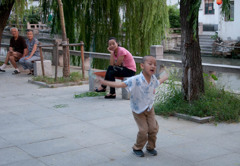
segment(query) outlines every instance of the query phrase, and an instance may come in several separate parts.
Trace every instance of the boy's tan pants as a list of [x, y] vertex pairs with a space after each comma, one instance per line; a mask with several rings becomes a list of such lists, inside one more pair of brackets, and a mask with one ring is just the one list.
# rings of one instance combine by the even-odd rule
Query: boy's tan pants
[[143, 113], [139, 114], [133, 113], [134, 118], [138, 126], [139, 130], [139, 133], [138, 131], [136, 142], [133, 147], [134, 150], [142, 150], [147, 141], [148, 142], [146, 148], [151, 150], [155, 148], [155, 145], [157, 137], [156, 136], [158, 132], [159, 127], [157, 122], [155, 118], [155, 114], [153, 106], [152, 109], [148, 112], [146, 109]]

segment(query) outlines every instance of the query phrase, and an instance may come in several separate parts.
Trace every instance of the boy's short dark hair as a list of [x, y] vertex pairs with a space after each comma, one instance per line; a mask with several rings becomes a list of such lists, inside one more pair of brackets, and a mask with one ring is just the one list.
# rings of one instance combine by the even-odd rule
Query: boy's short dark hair
[[146, 57], [145, 55], [142, 59], [142, 63], [143, 63], [150, 57], [156, 58], [154, 56], [148, 55]]

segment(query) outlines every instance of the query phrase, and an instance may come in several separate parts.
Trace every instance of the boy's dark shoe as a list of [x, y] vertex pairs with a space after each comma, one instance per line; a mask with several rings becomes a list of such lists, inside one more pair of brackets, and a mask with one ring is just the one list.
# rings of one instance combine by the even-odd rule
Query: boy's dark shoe
[[144, 154], [142, 150], [134, 150], [133, 148], [133, 153], [138, 157], [144, 157]]
[[155, 156], [157, 155], [157, 151], [155, 149], [149, 150], [151, 149], [147, 149], [147, 151], [150, 155]]
[[0, 72], [5, 72], [5, 70], [2, 70], [0, 67]]

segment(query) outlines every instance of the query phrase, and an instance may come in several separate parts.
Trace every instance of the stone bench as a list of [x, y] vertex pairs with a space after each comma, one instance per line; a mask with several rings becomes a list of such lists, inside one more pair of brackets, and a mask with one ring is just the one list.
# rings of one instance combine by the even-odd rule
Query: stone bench
[[[45, 77], [46, 76], [52, 76], [52, 67], [51, 60], [43, 60], [44, 68]], [[34, 65], [34, 76], [42, 76], [42, 70], [41, 61], [39, 60], [37, 61], [33, 61]]]
[[[39, 60], [35, 61], [32, 61], [34, 69], [34, 76], [42, 76], [42, 72], [41, 61]], [[46, 76], [52, 76], [52, 67], [51, 60], [43, 60], [44, 66], [45, 77]], [[16, 62], [18, 69], [19, 67], [20, 71], [23, 71], [24, 70], [22, 66], [19, 62], [19, 61]], [[0, 56], [1, 63], [2, 61], [3, 63], [6, 57], [4, 56]]]
[[[93, 79], [95, 78], [89, 77], [89, 91], [94, 91], [96, 87], [96, 81]], [[122, 99], [124, 99], [129, 100], [130, 98], [130, 94], [125, 88], [121, 88], [122, 92]], [[97, 76], [99, 76], [105, 78], [106, 72], [107, 71], [97, 71], [92, 74], [95, 74]], [[130, 77], [115, 77], [115, 79], [120, 79], [118, 80], [124, 81], [128, 78]]]

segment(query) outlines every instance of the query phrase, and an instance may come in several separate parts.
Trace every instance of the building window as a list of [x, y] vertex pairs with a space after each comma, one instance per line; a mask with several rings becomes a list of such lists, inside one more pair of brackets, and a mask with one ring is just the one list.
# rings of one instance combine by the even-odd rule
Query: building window
[[230, 0], [230, 10], [229, 15], [226, 15], [225, 17], [225, 21], [234, 21], [234, 0]]
[[215, 13], [214, 4], [214, 0], [205, 0], [205, 14], [214, 14]]

